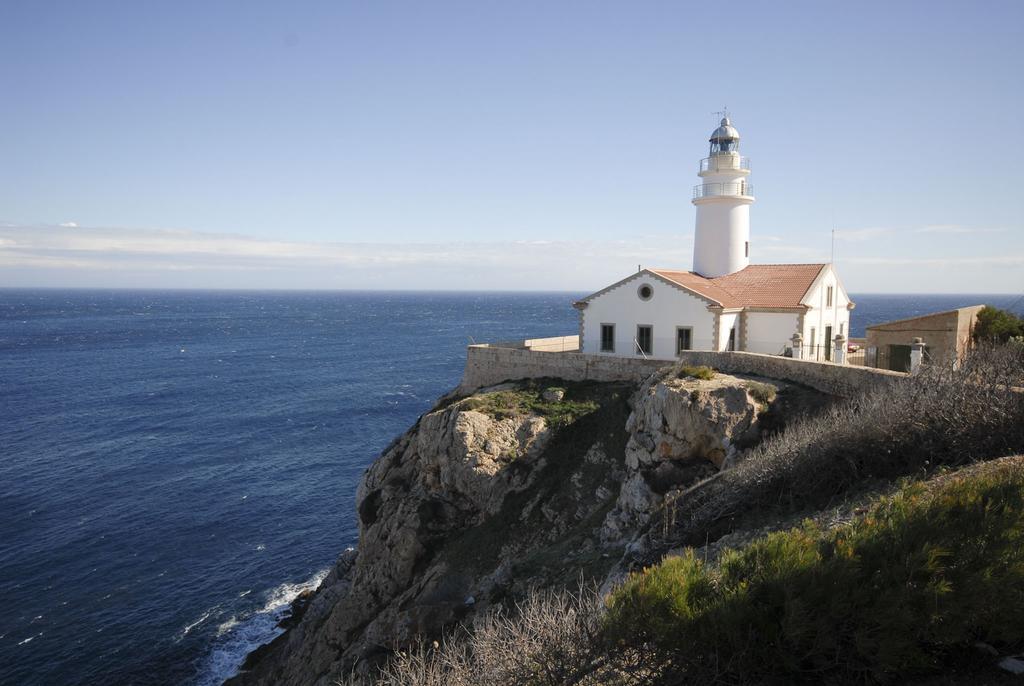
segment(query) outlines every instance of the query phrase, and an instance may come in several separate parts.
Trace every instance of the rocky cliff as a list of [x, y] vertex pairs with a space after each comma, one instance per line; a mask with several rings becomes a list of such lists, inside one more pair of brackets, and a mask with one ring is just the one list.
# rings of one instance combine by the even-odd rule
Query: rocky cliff
[[357, 550], [346, 551], [288, 631], [250, 656], [242, 672], [230, 684], [327, 684], [352, 670], [369, 670], [379, 659], [420, 637], [433, 638], [485, 608], [521, 597], [529, 588], [573, 585], [581, 579], [600, 584], [618, 576], [644, 542], [644, 529], [654, 512], [682, 489], [742, 459], [744, 449], [784, 421], [787, 414], [818, 403], [813, 392], [777, 382], [736, 377], [678, 368], [662, 371], [642, 384], [533, 382], [482, 389], [470, 397], [448, 397], [397, 440], [368, 469], [358, 489], [359, 539]]

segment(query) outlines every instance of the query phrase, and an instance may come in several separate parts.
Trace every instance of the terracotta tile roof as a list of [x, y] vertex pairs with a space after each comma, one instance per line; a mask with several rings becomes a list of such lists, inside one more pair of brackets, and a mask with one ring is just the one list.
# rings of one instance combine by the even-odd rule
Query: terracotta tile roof
[[651, 269], [650, 271], [670, 281], [707, 298], [724, 307], [741, 306], [732, 304], [736, 299], [733, 294], [719, 286], [713, 279], [708, 279], [694, 272]]
[[708, 279], [693, 272], [651, 269], [652, 272], [728, 308], [754, 307], [773, 308], [801, 308], [801, 300], [826, 264], [768, 264], [764, 265], [751, 265], [738, 272], [720, 277]]

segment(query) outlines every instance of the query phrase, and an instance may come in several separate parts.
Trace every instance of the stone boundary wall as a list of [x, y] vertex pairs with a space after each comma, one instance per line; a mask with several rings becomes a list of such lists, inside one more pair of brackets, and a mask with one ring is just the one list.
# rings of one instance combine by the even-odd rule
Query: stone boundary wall
[[[464, 376], [458, 390], [464, 393], [510, 380], [551, 377], [572, 381], [640, 381], [661, 368], [671, 365], [671, 361], [619, 357], [573, 352], [547, 352], [479, 344], [468, 346]], [[907, 378], [906, 373], [744, 352], [689, 351], [682, 354], [679, 361], [687, 365], [712, 367], [726, 373], [748, 374], [795, 382], [832, 395], [850, 397], [877, 386]]]

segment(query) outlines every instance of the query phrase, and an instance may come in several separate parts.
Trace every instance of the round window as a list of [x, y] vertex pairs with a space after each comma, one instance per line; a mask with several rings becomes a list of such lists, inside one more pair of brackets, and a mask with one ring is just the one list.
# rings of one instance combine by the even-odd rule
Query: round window
[[653, 293], [653, 289], [650, 285], [645, 283], [639, 287], [638, 292], [639, 297], [643, 300], [648, 300], [652, 297]]

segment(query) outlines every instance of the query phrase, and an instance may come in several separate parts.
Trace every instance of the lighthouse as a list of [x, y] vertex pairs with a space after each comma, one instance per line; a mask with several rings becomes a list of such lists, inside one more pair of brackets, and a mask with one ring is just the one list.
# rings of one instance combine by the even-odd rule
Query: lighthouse
[[724, 117], [709, 139], [710, 145], [709, 156], [700, 162], [699, 176], [703, 182], [694, 187], [692, 201], [696, 208], [696, 220], [693, 265], [693, 271], [706, 278], [720, 277], [740, 271], [750, 265], [750, 248], [749, 209], [754, 200], [752, 187], [748, 181], [750, 170], [749, 160], [739, 153], [740, 136], [728, 117]]
[[579, 349], [586, 354], [665, 360], [686, 359], [687, 351], [696, 350], [719, 352], [734, 351], [842, 362], [845, 357], [851, 310], [854, 306], [840, 280], [833, 264], [750, 264], [749, 209], [754, 200], [749, 161], [740, 155], [740, 136], [726, 115], [711, 135], [709, 155], [699, 163], [699, 176], [702, 182], [693, 189], [693, 202], [696, 207], [696, 228], [692, 271], [684, 271], [679, 265], [666, 268], [642, 268], [574, 303], [579, 313]]

